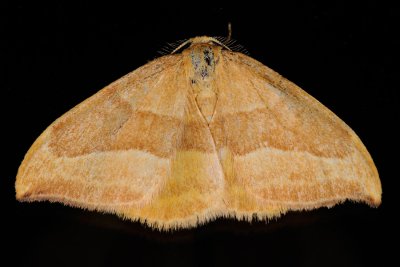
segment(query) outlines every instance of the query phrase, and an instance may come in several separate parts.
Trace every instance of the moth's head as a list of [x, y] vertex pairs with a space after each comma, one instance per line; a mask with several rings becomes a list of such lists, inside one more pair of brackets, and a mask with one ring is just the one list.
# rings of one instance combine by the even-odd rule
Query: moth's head
[[179, 45], [175, 50], [170, 53], [172, 54], [177, 53], [177, 52], [182, 50], [187, 47], [192, 48], [190, 47], [201, 46], [205, 46], [203, 45], [210, 46], [219, 46], [224, 49], [231, 50], [231, 49], [221, 42], [215, 38], [206, 36], [199, 36], [201, 37], [197, 37], [191, 38]]

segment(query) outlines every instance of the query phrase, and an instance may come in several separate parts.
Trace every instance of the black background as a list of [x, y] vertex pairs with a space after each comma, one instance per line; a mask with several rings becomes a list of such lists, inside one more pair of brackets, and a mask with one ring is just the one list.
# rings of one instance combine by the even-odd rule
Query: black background
[[[397, 16], [400, 10], [382, 1], [332, 1], [298, 2], [276, 1], [254, 6], [246, 2], [227, 8], [213, 8], [211, 2], [186, 2], [187, 7], [162, 7], [143, 8], [113, 1], [106, 4], [96, 2], [76, 4], [56, 1], [50, 4], [14, 2], [0, 4], [1, 42], [0, 60], [3, 157], [1, 169], [1, 243], [6, 246], [1, 252], [3, 263], [9, 258], [16, 266], [107, 266], [111, 265], [214, 266], [290, 265], [295, 266], [350, 266], [383, 265], [389, 261], [396, 246], [388, 242], [398, 242], [395, 214], [398, 210], [395, 183], [399, 176], [395, 169], [398, 158], [397, 146], [398, 132], [395, 128], [399, 121], [398, 60], [395, 53], [400, 44]], [[275, 221], [250, 223], [221, 219], [193, 229], [170, 233], [159, 233], [137, 223], [122, 220], [114, 216], [46, 203], [19, 203], [15, 201], [14, 182], [18, 167], [30, 145], [49, 124], [71, 108], [116, 79], [155, 58], [165, 43], [200, 35], [226, 36], [228, 21], [233, 25], [233, 37], [249, 51], [250, 55], [302, 87], [343, 119], [361, 138], [373, 157], [379, 171], [383, 187], [383, 204], [375, 210], [363, 204], [347, 203], [328, 209], [321, 209], [309, 212], [292, 212]]]

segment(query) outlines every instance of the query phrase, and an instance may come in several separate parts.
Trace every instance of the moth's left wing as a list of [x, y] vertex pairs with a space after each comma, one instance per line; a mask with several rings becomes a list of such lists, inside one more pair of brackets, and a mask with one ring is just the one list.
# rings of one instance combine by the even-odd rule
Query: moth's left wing
[[381, 187], [378, 173], [368, 152], [358, 137], [348, 126], [329, 110], [294, 84], [288, 81], [275, 72], [243, 54], [224, 51], [221, 60], [220, 74], [217, 80], [218, 98], [214, 115], [210, 125], [224, 170], [227, 183], [225, 196], [229, 209], [246, 216], [256, 213], [262, 216], [272, 217], [290, 209], [309, 209], [321, 206], [330, 206], [347, 199], [357, 201], [362, 201], [372, 205], [379, 205], [381, 196]]

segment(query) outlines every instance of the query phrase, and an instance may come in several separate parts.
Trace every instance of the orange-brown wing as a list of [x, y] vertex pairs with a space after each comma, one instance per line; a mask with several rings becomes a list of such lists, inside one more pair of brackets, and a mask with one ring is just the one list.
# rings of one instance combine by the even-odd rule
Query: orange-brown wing
[[[131, 219], [140, 219], [156, 225], [176, 225], [196, 221], [194, 212], [203, 212], [208, 206], [204, 199], [215, 193], [223, 181], [222, 173], [210, 133], [190, 95], [188, 87], [183, 84], [185, 75], [180, 65], [182, 61], [180, 54], [160, 58], [119, 79], [65, 114], [48, 127], [35, 142], [26, 155], [18, 171], [16, 183], [17, 199], [26, 201], [49, 200], [92, 209], [115, 212]], [[199, 191], [206, 191], [202, 198]]]
[[295, 85], [253, 59], [239, 53], [224, 51], [219, 68], [219, 79], [217, 80], [218, 98], [214, 115], [210, 125], [222, 163], [227, 183], [225, 197], [229, 209], [246, 216], [256, 213], [262, 217], [272, 217], [290, 209], [309, 209], [321, 206], [330, 206], [347, 199], [366, 202], [372, 205], [379, 205], [381, 197], [381, 185], [376, 168], [368, 152], [356, 134], [340, 119], [316, 100]]

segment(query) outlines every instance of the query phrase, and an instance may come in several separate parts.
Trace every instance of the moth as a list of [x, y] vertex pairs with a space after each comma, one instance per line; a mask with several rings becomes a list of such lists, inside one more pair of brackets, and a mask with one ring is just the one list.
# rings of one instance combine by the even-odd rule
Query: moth
[[160, 229], [172, 229], [193, 227], [221, 216], [250, 220], [255, 217], [265, 219], [277, 217], [291, 210], [307, 210], [323, 207], [329, 207], [346, 200], [364, 202], [372, 206], [380, 205], [382, 190], [378, 172], [368, 151], [354, 132], [331, 111], [296, 85], [257, 61], [239, 52], [234, 52], [216, 38], [202, 36], [190, 39], [179, 47], [174, 53], [158, 58], [117, 80], [69, 111], [54, 122], [39, 136], [27, 153], [19, 168], [16, 180], [16, 198], [21, 201], [53, 201], [76, 207], [112, 213]]

